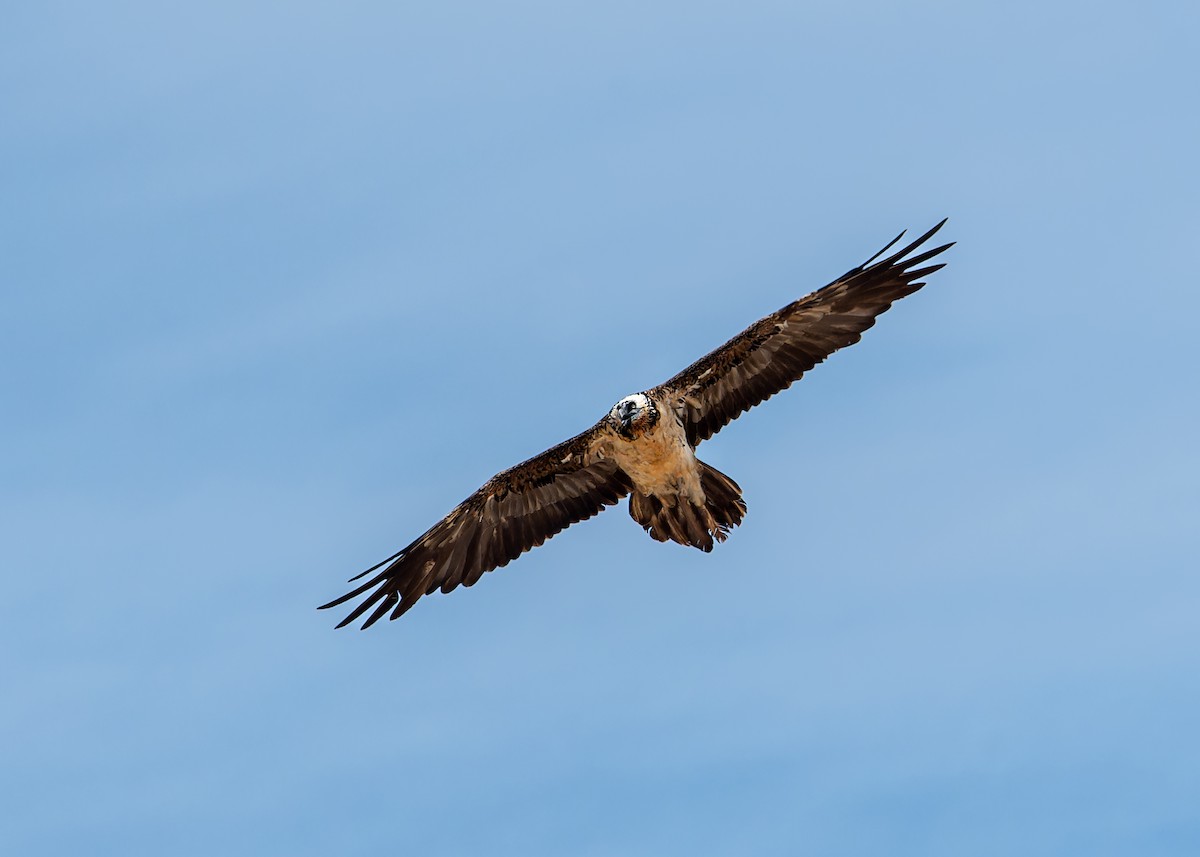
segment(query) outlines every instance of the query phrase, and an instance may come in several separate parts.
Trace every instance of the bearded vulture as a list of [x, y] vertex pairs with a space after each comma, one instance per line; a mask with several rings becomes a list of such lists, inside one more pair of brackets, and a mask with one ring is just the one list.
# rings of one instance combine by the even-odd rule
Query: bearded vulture
[[882, 260], [904, 232], [871, 258], [830, 284], [764, 318], [658, 387], [624, 397], [595, 426], [531, 459], [499, 473], [408, 546], [355, 577], [352, 582], [378, 571], [355, 589], [319, 608], [327, 609], [366, 595], [337, 627], [343, 627], [371, 610], [361, 627], [368, 628], [386, 614], [394, 621], [425, 595], [475, 584], [485, 572], [501, 567], [576, 522], [589, 518], [628, 495], [630, 515], [658, 542], [672, 541], [708, 552], [740, 523], [747, 509], [737, 482], [696, 458], [695, 448], [745, 411], [786, 388], [835, 351], [855, 343], [894, 302], [921, 289], [920, 279], [942, 268], [943, 264], [920, 266], [952, 246], [948, 243], [910, 256], [944, 225], [945, 219], [920, 238]]

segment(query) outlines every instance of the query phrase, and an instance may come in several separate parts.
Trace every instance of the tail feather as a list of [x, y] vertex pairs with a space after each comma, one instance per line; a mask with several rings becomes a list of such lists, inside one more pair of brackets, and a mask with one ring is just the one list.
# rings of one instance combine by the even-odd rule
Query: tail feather
[[664, 498], [654, 495], [635, 492], [630, 495], [630, 515], [657, 541], [674, 541], [680, 544], [694, 546], [706, 552], [712, 551], [715, 542], [725, 541], [730, 530], [741, 522], [746, 510], [740, 487], [731, 478], [702, 462], [696, 461], [701, 470], [701, 487], [705, 496], [701, 505], [680, 496]]
[[719, 540], [723, 540], [729, 529], [740, 524], [746, 512], [747, 508], [742, 496], [742, 490], [731, 478], [703, 462], [698, 462], [701, 468], [701, 485], [706, 497], [708, 507], [722, 532]]

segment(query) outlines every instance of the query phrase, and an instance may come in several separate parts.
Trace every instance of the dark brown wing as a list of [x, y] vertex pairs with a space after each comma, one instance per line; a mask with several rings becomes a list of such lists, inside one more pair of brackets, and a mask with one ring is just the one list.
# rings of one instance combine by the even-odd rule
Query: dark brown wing
[[345, 627], [374, 606], [362, 627], [369, 627], [389, 611], [393, 620], [404, 614], [420, 597], [440, 589], [444, 594], [461, 585], [472, 586], [486, 572], [502, 566], [574, 523], [590, 518], [607, 506], [615, 504], [632, 489], [628, 477], [601, 451], [607, 429], [603, 420], [593, 428], [525, 462], [496, 475], [409, 546], [350, 580], [357, 580], [380, 569], [379, 573], [352, 591], [320, 608], [330, 608], [370, 592], [337, 627]]
[[922, 245], [943, 226], [945, 219], [920, 238], [889, 257], [876, 261], [900, 240], [902, 233], [872, 258], [825, 287], [772, 313], [651, 392], [655, 396], [677, 401], [689, 441], [693, 446], [713, 435], [740, 414], [786, 388], [835, 351], [859, 341], [862, 333], [895, 301], [914, 292], [925, 284], [916, 280], [942, 268], [943, 264], [917, 267], [953, 245], [946, 244], [910, 257], [911, 253]]

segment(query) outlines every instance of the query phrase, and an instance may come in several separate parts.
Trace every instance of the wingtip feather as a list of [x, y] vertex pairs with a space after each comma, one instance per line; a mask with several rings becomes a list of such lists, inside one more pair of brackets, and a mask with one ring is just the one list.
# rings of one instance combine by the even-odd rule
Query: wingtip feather
[[860, 268], [865, 268], [870, 265], [899, 242], [908, 230], [902, 230], [899, 234], [874, 255], [861, 264]]
[[946, 263], [941, 263], [934, 265], [908, 272], [908, 274], [914, 281], [933, 273], [944, 268]]
[[367, 569], [349, 578], [347, 582], [353, 582], [360, 579], [365, 576], [400, 557], [408, 551], [413, 545], [409, 545], [408, 547], [404, 548]]

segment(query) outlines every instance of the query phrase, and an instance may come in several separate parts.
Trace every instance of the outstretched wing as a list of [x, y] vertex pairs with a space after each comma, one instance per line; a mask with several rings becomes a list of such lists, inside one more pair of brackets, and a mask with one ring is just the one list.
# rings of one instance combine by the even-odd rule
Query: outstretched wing
[[836, 350], [858, 342], [862, 334], [894, 301], [913, 293], [925, 284], [918, 279], [942, 268], [943, 264], [917, 267], [953, 245], [947, 244], [910, 256], [943, 226], [945, 219], [920, 238], [887, 258], [878, 260], [903, 237], [904, 232], [870, 259], [830, 284], [764, 318], [651, 392], [654, 396], [676, 401], [690, 443], [694, 446], [707, 439], [745, 411], [785, 389]]
[[393, 620], [404, 614], [420, 597], [440, 589], [443, 593], [476, 583], [484, 573], [504, 565], [574, 523], [590, 518], [607, 506], [615, 504], [631, 490], [629, 478], [604, 452], [607, 430], [603, 420], [593, 428], [525, 462], [496, 475], [418, 539], [394, 555], [350, 580], [357, 580], [378, 571], [376, 575], [353, 590], [319, 609], [331, 608], [365, 594], [365, 598], [337, 627], [349, 624], [374, 607], [362, 626], [366, 629], [390, 611]]

